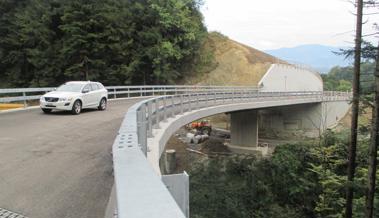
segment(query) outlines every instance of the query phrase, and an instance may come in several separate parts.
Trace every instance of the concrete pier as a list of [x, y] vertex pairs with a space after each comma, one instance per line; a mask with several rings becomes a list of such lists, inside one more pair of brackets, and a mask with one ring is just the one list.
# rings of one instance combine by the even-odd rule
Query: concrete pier
[[245, 151], [250, 150], [257, 147], [258, 143], [258, 115], [257, 110], [248, 110], [246, 111], [242, 111], [234, 112], [230, 114], [231, 118], [231, 145], [228, 145], [230, 149], [237, 152], [241, 151], [241, 152]]

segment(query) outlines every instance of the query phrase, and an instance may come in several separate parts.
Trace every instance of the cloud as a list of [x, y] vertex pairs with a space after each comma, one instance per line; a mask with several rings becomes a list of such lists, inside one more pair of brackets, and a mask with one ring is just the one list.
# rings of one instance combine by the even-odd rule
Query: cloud
[[[281, 47], [290, 47], [303, 44], [321, 44], [337, 46], [345, 46], [354, 41], [352, 36], [355, 25], [355, 17], [350, 13], [356, 9], [351, 4], [344, 0], [268, 0], [264, 1], [260, 0], [205, 0], [205, 5], [202, 9], [207, 27], [211, 31], [219, 31], [235, 40], [260, 49], [273, 49]], [[369, 24], [365, 26], [365, 31], [369, 31], [371, 28]], [[378, 17], [371, 17], [371, 23], [375, 21]]]

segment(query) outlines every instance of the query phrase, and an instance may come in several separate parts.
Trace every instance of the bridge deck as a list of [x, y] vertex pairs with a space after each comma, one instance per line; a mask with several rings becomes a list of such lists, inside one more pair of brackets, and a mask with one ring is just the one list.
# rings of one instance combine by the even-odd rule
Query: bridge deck
[[110, 102], [108, 110], [104, 112], [95, 110], [87, 111], [78, 116], [73, 116], [65, 112], [61, 112], [50, 115], [45, 115], [39, 110], [31, 110], [19, 112], [0, 114], [0, 173], [0, 207], [23, 214], [28, 217], [43, 218], [80, 217], [103, 218], [113, 182], [112, 167], [111, 147], [126, 111], [128, 107], [140, 100], [134, 100]]

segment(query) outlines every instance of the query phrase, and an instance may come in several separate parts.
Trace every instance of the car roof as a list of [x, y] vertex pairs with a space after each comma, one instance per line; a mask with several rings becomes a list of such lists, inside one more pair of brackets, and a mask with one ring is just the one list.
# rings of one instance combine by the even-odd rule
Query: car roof
[[83, 84], [94, 83], [98, 83], [100, 82], [88, 81], [70, 81], [65, 83], [68, 84], [73, 83], [78, 84], [82, 84], [85, 85]]

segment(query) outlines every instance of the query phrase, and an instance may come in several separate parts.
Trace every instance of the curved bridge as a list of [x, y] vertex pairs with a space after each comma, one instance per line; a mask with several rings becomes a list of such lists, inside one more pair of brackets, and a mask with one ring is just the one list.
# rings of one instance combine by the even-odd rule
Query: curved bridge
[[[293, 105], [319, 104], [331, 102], [348, 102], [350, 98], [350, 93], [328, 92], [261, 92], [254, 88], [243, 87], [238, 89], [225, 87], [221, 89], [214, 87], [187, 94], [171, 95], [144, 100], [132, 106], [126, 114], [113, 146], [113, 156], [115, 176], [115, 188], [109, 206], [111, 212], [107, 216], [130, 217], [189, 217], [188, 200], [188, 188], [181, 187], [180, 181], [187, 184], [188, 180], [185, 173], [172, 181], [160, 176], [159, 159], [166, 143], [173, 133], [182, 126], [194, 120], [219, 113], [243, 111], [261, 108], [268, 108]], [[169, 188], [174, 197], [173, 198], [168, 190]], [[167, 181], [162, 183], [162, 179]]]
[[[124, 99], [112, 101], [107, 112], [89, 110], [78, 116], [71, 116], [60, 112], [50, 115], [45, 115], [38, 110], [24, 110], [14, 113], [0, 113], [0, 151], [2, 155], [0, 162], [0, 174], [5, 175], [0, 178], [0, 207], [31, 217], [103, 217], [102, 213], [107, 205], [106, 217], [188, 217], [188, 190], [186, 174], [166, 178], [160, 175], [159, 158], [169, 137], [183, 125], [197, 119], [219, 113], [245, 111], [261, 108], [272, 108], [293, 105], [304, 105], [308, 108], [325, 103], [348, 102], [351, 93], [327, 92], [260, 92], [256, 87], [160, 86], [115, 86], [108, 88], [110, 98], [124, 97]], [[22, 101], [38, 99], [41, 93], [53, 88], [0, 90], [0, 102]], [[115, 183], [109, 203], [108, 198], [113, 178], [109, 143], [117, 135], [113, 145], [113, 164]]]

